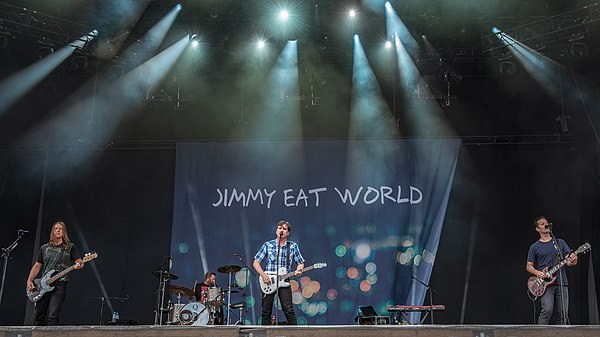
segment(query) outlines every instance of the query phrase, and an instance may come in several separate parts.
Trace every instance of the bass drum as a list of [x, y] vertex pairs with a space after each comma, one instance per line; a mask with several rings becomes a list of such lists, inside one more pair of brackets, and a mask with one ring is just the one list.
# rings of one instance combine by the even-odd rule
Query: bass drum
[[183, 307], [179, 313], [179, 320], [180, 324], [185, 325], [189, 325], [198, 326], [207, 325], [209, 321], [209, 309], [199, 302], [190, 302]]

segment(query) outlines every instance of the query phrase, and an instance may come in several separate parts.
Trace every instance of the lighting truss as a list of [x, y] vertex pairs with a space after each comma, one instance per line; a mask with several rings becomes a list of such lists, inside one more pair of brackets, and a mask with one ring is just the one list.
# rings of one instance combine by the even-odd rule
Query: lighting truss
[[[595, 3], [565, 13], [549, 17], [527, 24], [504, 30], [502, 32], [519, 42], [524, 44], [536, 50], [542, 49], [550, 45], [560, 41], [571, 41], [575, 39], [584, 37], [592, 32], [600, 29], [600, 3]], [[493, 33], [486, 36], [484, 52], [490, 52], [505, 47], [505, 43], [496, 38], [495, 34]]]
[[3, 31], [7, 31], [16, 34], [20, 34], [36, 38], [41, 41], [63, 45], [71, 41], [87, 34], [92, 31], [92, 27], [62, 19], [41, 13], [35, 10], [8, 4], [0, 2], [0, 25]]
[[[42, 141], [36, 142], [0, 142], [0, 152], [59, 151], [102, 151], [153, 150], [175, 150], [177, 142], [204, 142], [213, 140], [186, 139], [182, 140], [147, 140], [115, 141], [80, 141], [72, 142], [56, 141], [46, 142]], [[558, 134], [506, 135], [493, 135], [467, 136], [455, 137], [462, 139], [462, 146], [497, 145], [531, 145], [554, 144], [575, 144], [574, 135], [569, 133], [560, 133]]]

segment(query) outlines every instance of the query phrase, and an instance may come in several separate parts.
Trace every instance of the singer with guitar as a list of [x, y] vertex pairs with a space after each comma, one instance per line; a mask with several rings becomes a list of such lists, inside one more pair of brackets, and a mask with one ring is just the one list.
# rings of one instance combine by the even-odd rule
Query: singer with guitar
[[[281, 274], [279, 269], [283, 267], [288, 271], [292, 270], [291, 266], [294, 261], [297, 265], [293, 275], [297, 276], [301, 275], [301, 271], [304, 267], [304, 259], [301, 254], [298, 245], [294, 242], [287, 240], [291, 229], [290, 223], [286, 221], [278, 221], [276, 228], [276, 239], [271, 240], [264, 243], [254, 257], [253, 267], [260, 274], [262, 284], [279, 283], [278, 278], [272, 275], [276, 273]], [[274, 287], [279, 287], [277, 292], [268, 293], [263, 290], [262, 307], [262, 325], [270, 325], [271, 321], [272, 307], [276, 293], [278, 293], [282, 309], [286, 317], [287, 325], [296, 325], [297, 321], [292, 302], [292, 289], [286, 281], [286, 286], [279, 284], [274, 284]], [[266, 266], [264, 270], [260, 264], [266, 260]]]
[[[577, 264], [578, 258], [576, 254], [572, 253], [570, 248], [564, 240], [555, 238], [552, 234], [552, 227], [545, 216], [540, 216], [534, 220], [534, 228], [539, 233], [540, 239], [531, 245], [528, 254], [526, 270], [535, 277], [541, 279], [548, 279], [548, 275], [544, 271], [552, 268], [564, 260], [567, 266], [573, 266]], [[556, 323], [563, 325], [568, 324], [568, 306], [569, 302], [568, 289], [568, 282], [565, 268], [561, 268], [557, 273], [555, 281], [547, 285], [545, 291], [540, 297], [541, 305], [541, 311], [538, 320], [538, 324], [542, 325], [546, 325], [550, 323], [550, 318], [555, 310], [558, 314], [558, 318]]]
[[[84, 264], [75, 245], [69, 239], [66, 226], [63, 222], [55, 222], [52, 227], [49, 242], [41, 246], [37, 259], [32, 267], [27, 280], [27, 290], [31, 292], [36, 289], [36, 284], [33, 282], [35, 277], [42, 271], [42, 275], [46, 275], [49, 271], [54, 270], [60, 272], [70, 267], [75, 262], [74, 269], [79, 269], [83, 268]], [[59, 325], [59, 321], [61, 309], [66, 296], [66, 289], [69, 275], [65, 275], [52, 284], [54, 289], [44, 294], [35, 304], [35, 325]]]

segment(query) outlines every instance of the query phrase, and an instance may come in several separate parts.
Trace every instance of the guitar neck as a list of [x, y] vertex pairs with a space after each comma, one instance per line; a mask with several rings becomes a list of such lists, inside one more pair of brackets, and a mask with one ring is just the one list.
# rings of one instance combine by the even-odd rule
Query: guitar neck
[[55, 275], [46, 282], [49, 284], [50, 284], [54, 282], [65, 275], [70, 272], [75, 268], [76, 264], [73, 264], [73, 265]]
[[[294, 275], [296, 271], [294, 271], [286, 274], [282, 275], [279, 276], [280, 280], [284, 280]], [[315, 265], [314, 265], [307, 267], [300, 270], [300, 272], [310, 271], [311, 270], [315, 268]]]
[[[562, 267], [568, 262], [566, 258], [561, 261], [555, 266], [549, 270], [547, 272], [549, 276], [553, 275]], [[588, 243], [585, 244], [581, 246], [576, 250], [571, 253], [567, 253], [577, 255], [588, 250], [590, 247]]]
[[568, 262], [567, 261], [566, 259], [557, 264], [557, 265], [552, 268], [547, 272], [549, 276], [551, 276], [553, 275]]

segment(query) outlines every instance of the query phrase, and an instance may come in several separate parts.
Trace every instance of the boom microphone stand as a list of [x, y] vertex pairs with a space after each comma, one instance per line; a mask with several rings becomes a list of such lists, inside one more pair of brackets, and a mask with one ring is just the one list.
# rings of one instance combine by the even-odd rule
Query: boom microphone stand
[[8, 260], [9, 260], [11, 251], [17, 246], [19, 241], [24, 234], [28, 233], [28, 231], [19, 229], [18, 232], [18, 236], [16, 240], [9, 246], [6, 248], [2, 248], [2, 258], [4, 258], [4, 263], [2, 275], [2, 283], [0, 287], [0, 303], [1, 305], [2, 298], [5, 282], [7, 268]]

